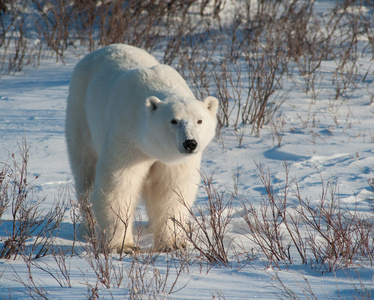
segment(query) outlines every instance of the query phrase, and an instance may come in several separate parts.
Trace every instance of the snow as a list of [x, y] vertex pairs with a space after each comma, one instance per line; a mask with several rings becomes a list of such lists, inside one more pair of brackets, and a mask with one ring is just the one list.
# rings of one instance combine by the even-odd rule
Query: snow
[[[259, 137], [250, 135], [250, 128], [222, 128], [219, 137], [213, 141], [204, 153], [202, 171], [208, 176], [212, 175], [214, 185], [229, 199], [232, 193], [233, 217], [228, 227], [227, 241], [232, 240], [241, 245], [250, 253], [254, 245], [245, 229], [246, 225], [241, 216], [243, 201], [248, 201], [258, 209], [266, 191], [260, 179], [258, 166], [262, 166], [269, 174], [275, 193], [281, 193], [286, 181], [286, 164], [289, 171], [289, 179], [297, 184], [302, 197], [318, 204], [324, 191], [322, 187], [331, 184], [340, 200], [348, 208], [365, 214], [372, 211], [374, 194], [368, 183], [373, 177], [374, 159], [374, 105], [371, 101], [374, 77], [371, 53], [364, 52], [358, 61], [360, 81], [348, 92], [352, 94], [349, 100], [333, 100], [335, 91], [331, 83], [331, 77], [336, 67], [332, 62], [322, 62], [316, 100], [304, 90], [302, 77], [284, 79], [283, 90], [289, 94], [277, 114], [279, 122], [283, 121], [280, 147], [275, 133], [270, 124], [264, 126]], [[65, 251], [68, 281], [63, 276], [54, 255], [49, 254], [30, 263], [31, 276], [39, 289], [45, 291], [48, 299], [85, 299], [91, 295], [105, 299], [121, 299], [131, 296], [131, 272], [144, 270], [143, 280], [166, 280], [166, 286], [155, 294], [159, 298], [184, 299], [269, 299], [290, 298], [349, 299], [358, 296], [368, 299], [372, 296], [374, 269], [367, 260], [331, 272], [308, 263], [303, 264], [293, 251], [293, 264], [283, 264], [279, 269], [254, 250], [254, 258], [248, 259], [229, 253], [229, 267], [214, 265], [196, 259], [196, 253], [189, 247], [184, 254], [191, 259], [187, 264], [180, 253], [158, 254], [155, 260], [143, 269], [130, 254], [121, 260], [116, 254], [109, 258], [113, 277], [112, 286], [108, 288], [98, 282], [94, 269], [90, 265], [90, 255], [87, 244], [80, 241], [75, 244], [75, 253], [70, 253], [74, 240], [74, 229], [69, 207], [54, 243], [61, 251]], [[65, 139], [65, 111], [70, 75], [79, 58], [68, 53], [64, 64], [44, 59], [38, 69], [28, 67], [14, 75], [3, 75], [0, 80], [0, 163], [10, 163], [13, 152], [18, 157], [18, 146], [26, 139], [30, 155], [28, 164], [29, 176], [34, 178], [34, 196], [43, 200], [42, 207], [47, 212], [65, 192], [68, 199], [75, 199], [72, 176], [68, 161]], [[31, 286], [30, 273], [23, 258], [19, 257], [13, 260], [0, 259], [0, 298], [21, 299], [35, 293], [25, 288]], [[144, 208], [140, 205], [137, 218], [141, 226], [140, 243], [145, 250], [150, 248], [151, 238], [146, 226], [147, 220]], [[2, 217], [0, 225], [0, 236], [5, 237], [10, 215], [8, 210]], [[200, 187], [195, 207], [205, 207], [207, 202], [206, 192]], [[144, 290], [144, 298], [152, 297], [156, 289]], [[331, 2], [321, 1], [321, 11], [331, 7]], [[290, 204], [298, 205], [297, 198], [289, 196]], [[139, 260], [146, 259], [148, 254], [141, 254]]]

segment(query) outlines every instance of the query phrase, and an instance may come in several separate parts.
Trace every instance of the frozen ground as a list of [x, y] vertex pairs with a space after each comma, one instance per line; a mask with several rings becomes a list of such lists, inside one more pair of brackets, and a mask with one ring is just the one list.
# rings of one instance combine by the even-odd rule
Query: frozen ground
[[[370, 211], [374, 195], [367, 181], [373, 179], [374, 159], [374, 105], [371, 101], [373, 95], [374, 67], [370, 53], [360, 56], [359, 75], [362, 79], [356, 87], [350, 90], [351, 96], [349, 100], [332, 100], [335, 91], [330, 80], [335, 66], [325, 62], [320, 69], [318, 95], [315, 101], [303, 89], [302, 78], [285, 79], [283, 88], [288, 94], [275, 119], [281, 132], [281, 144], [279, 148], [277, 136], [269, 123], [261, 131], [261, 137], [250, 136], [250, 127], [235, 132], [232, 128], [223, 128], [219, 138], [213, 141], [204, 154], [202, 169], [208, 176], [212, 175], [215, 186], [229, 194], [234, 193], [233, 203], [234, 211], [227, 238], [242, 244], [249, 251], [255, 245], [246, 237], [244, 220], [240, 216], [243, 198], [259, 208], [265, 189], [259, 177], [259, 170], [255, 165], [262, 165], [270, 174], [276, 194], [286, 182], [284, 163], [288, 166], [290, 179], [297, 181], [301, 196], [317, 203], [321, 198], [323, 184], [331, 183], [336, 189], [335, 193], [349, 209], [364, 213]], [[158, 298], [185, 299], [267, 299], [290, 298], [285, 294], [288, 289], [300, 298], [335, 299], [369, 298], [373, 293], [374, 269], [368, 261], [354, 262], [349, 267], [328, 273], [322, 268], [314, 268], [309, 264], [302, 264], [293, 251], [294, 263], [279, 269], [270, 264], [260, 253], [249, 261], [236, 261], [234, 253], [230, 253], [230, 267], [223, 267], [197, 262], [185, 265], [177, 279], [182, 259], [169, 254], [160, 254], [144, 278], [160, 278], [166, 281], [165, 293], [159, 293]], [[73, 182], [68, 162], [64, 132], [66, 100], [71, 71], [79, 59], [72, 56], [67, 56], [65, 65], [45, 60], [39, 69], [26, 68], [19, 74], [3, 76], [0, 81], [0, 163], [10, 162], [12, 154], [18, 155], [18, 145], [25, 138], [30, 149], [28, 169], [31, 177], [38, 177], [35, 181], [34, 197], [47, 199], [41, 206], [47, 211], [60, 196], [61, 190], [68, 189], [70, 198], [74, 199]], [[59, 271], [59, 265], [52, 254], [35, 261], [31, 268], [31, 274], [38, 288], [45, 290], [47, 299], [84, 299], [95, 295], [101, 299], [121, 299], [129, 297], [131, 271], [136, 263], [130, 255], [121, 261], [115, 256], [111, 259], [113, 272], [123, 275], [123, 279], [109, 289], [97, 283], [97, 277], [87, 258], [83, 243], [78, 243], [75, 256], [65, 256], [69, 284]], [[0, 297], [7, 299], [21, 299], [32, 294], [26, 287], [30, 282], [30, 274], [23, 259], [18, 257], [14, 260], [0, 260]], [[55, 243], [59, 246], [71, 246], [74, 239], [72, 220], [67, 212]], [[1, 217], [0, 236], [5, 236], [10, 211]], [[201, 188], [195, 205], [202, 207], [207, 203], [207, 194]], [[145, 228], [140, 239], [141, 243], [146, 249], [149, 245], [150, 235]], [[139, 217], [144, 225], [147, 219], [144, 210], [140, 206]], [[297, 204], [296, 199], [289, 197], [290, 204]], [[166, 294], [173, 286], [173, 294]], [[144, 298], [152, 297], [149, 292]]]

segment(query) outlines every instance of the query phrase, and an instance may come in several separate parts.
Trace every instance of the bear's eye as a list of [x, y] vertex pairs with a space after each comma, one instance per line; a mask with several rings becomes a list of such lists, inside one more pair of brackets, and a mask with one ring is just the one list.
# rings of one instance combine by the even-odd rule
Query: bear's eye
[[203, 121], [202, 120], [198, 120], [197, 123], [198, 124], [202, 124]]
[[177, 123], [177, 122], [174, 118], [172, 121], [171, 119], [171, 124], [176, 125]]

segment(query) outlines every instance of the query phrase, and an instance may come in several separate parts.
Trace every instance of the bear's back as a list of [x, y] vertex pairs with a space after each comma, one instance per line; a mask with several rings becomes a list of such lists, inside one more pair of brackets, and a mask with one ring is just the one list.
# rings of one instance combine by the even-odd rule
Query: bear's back
[[83, 75], [98, 74], [104, 70], [109, 73], [115, 76], [118, 71], [120, 73], [137, 68], [150, 68], [159, 64], [155, 57], [143, 50], [129, 45], [119, 44], [113, 44], [93, 52], [84, 57], [77, 65], [75, 69], [75, 73], [80, 73]]

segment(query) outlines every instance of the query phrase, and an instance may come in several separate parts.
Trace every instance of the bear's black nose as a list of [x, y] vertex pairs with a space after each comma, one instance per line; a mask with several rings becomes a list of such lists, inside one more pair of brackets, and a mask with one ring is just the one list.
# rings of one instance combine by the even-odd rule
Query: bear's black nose
[[183, 145], [185, 149], [186, 150], [190, 153], [191, 153], [196, 149], [198, 144], [196, 140], [186, 140], [183, 144]]

